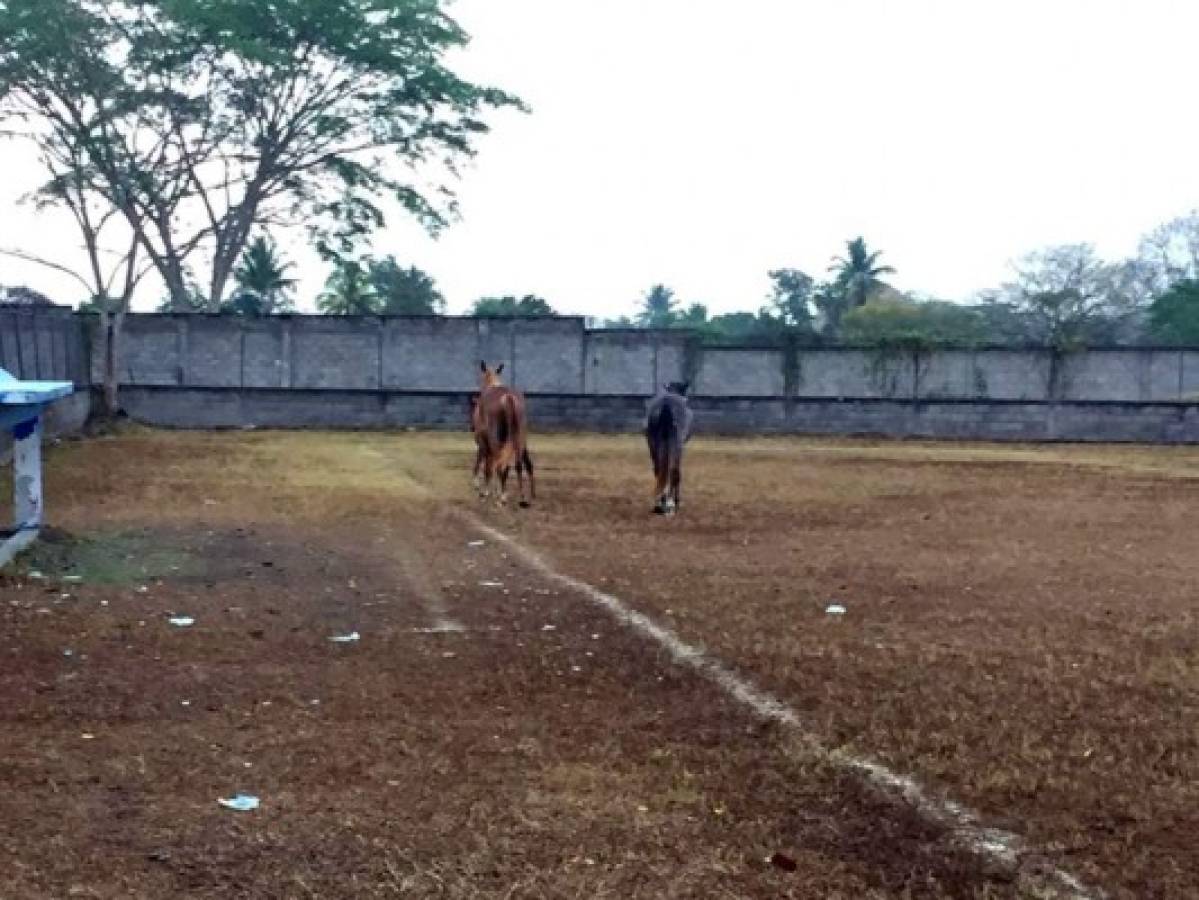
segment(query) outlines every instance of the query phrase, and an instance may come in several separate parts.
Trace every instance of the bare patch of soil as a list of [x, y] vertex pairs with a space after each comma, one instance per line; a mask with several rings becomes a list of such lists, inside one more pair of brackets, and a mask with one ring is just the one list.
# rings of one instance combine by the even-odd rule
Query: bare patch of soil
[[[758, 719], [581, 599], [538, 577], [472, 532], [450, 508], [477, 509], [467, 487], [472, 451], [464, 435], [162, 434], [131, 429], [115, 437], [57, 448], [49, 457], [47, 501], [68, 536], [37, 551], [58, 554], [38, 579], [9, 572], [0, 593], [0, 818], [9, 828], [0, 856], [0, 897], [387, 897], [1017, 897], [1010, 875], [956, 848], [939, 829]], [[982, 810], [995, 825], [1022, 833], [1057, 864], [1122, 897], [1188, 897], [1199, 885], [1189, 834], [1198, 833], [1196, 559], [1183, 547], [1199, 487], [1185, 452], [1008, 449], [790, 441], [698, 442], [689, 450], [682, 516], [668, 522], [650, 515], [648, 465], [636, 440], [559, 437], [537, 440], [541, 500], [533, 510], [483, 513], [571, 573], [611, 590], [716, 654], [794, 706], [820, 742], [876, 758]], [[97, 547], [125, 546], [118, 577], [88, 577], [80, 560]], [[242, 790], [262, 797], [260, 811], [233, 813], [215, 802]], [[147, 565], [158, 553], [180, 554], [175, 563]], [[849, 610], [842, 618], [824, 613], [833, 599]]]

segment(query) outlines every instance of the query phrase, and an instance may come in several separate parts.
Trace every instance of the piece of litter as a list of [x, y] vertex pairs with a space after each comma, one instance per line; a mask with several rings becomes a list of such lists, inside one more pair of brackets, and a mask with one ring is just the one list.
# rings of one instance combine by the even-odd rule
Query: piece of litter
[[544, 632], [550, 632], [556, 630], [556, 626], [551, 624], [546, 624], [540, 629]]
[[476, 540], [468, 543], [468, 547], [476, 548], [485, 546], [485, 541], [481, 540]]
[[451, 651], [447, 651], [442, 654], [442, 658], [449, 659], [456, 658], [457, 654]]
[[184, 700], [180, 701], [181, 705], [185, 707], [189, 707], [191, 705], [191, 701], [189, 700]]
[[503, 587], [502, 583], [494, 581], [479, 581], [479, 586], [491, 588], [498, 588]]
[[82, 576], [78, 575], [65, 575], [60, 579], [65, 582], [78, 583], [82, 582], [83, 580]]
[[348, 643], [360, 641], [360, 634], [356, 631], [347, 634], [330, 637], [329, 640], [336, 643]]
[[785, 854], [776, 852], [765, 860], [770, 864], [784, 871], [793, 872], [797, 870], [798, 866], [797, 862], [792, 858]]
[[100, 605], [105, 607], [109, 605], [109, 601], [105, 600], [101, 600], [103, 601], [100, 601]]
[[140, 593], [147, 593], [149, 588], [143, 585], [137, 588], [137, 592]]
[[847, 611], [845, 607], [839, 604], [830, 604], [825, 610], [827, 614], [839, 616], [844, 615]]
[[226, 808], [238, 811], [251, 811], [257, 809], [260, 804], [259, 798], [252, 795], [239, 794], [230, 799], [218, 798], [218, 803], [222, 806]]
[[176, 616], [168, 619], [170, 624], [176, 627], [189, 627], [195, 623], [195, 618], [188, 616]]
[[82, 733], [80, 736], [82, 740], [93, 740], [95, 736], [90, 733]]
[[30, 570], [28, 573], [28, 577], [32, 579], [39, 580], [45, 577], [43, 573], [39, 571], [35, 570]]
[[68, 649], [63, 651], [63, 655], [66, 657], [71, 657], [74, 655], [74, 651], [70, 649]]
[[572, 672], [573, 672], [577, 673], [582, 672], [582, 668], [579, 666], [572, 666], [571, 668]]

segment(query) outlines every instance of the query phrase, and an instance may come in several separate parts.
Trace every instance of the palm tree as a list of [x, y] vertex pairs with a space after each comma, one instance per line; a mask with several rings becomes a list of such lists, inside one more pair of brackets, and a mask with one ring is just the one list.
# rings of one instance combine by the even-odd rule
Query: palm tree
[[318, 310], [327, 315], [379, 315], [379, 298], [372, 284], [368, 270], [358, 262], [350, 261], [339, 265], [329, 277], [324, 290], [317, 300]]
[[878, 261], [881, 256], [881, 251], [870, 252], [863, 238], [858, 237], [847, 242], [847, 254], [843, 257], [834, 257], [829, 270], [836, 273], [836, 281], [845, 291], [849, 309], [857, 308], [865, 303], [871, 293], [883, 283], [879, 276], [895, 273], [895, 269], [888, 265], [879, 265]]
[[289, 295], [294, 289], [296, 281], [285, 274], [294, 265], [283, 260], [274, 241], [260, 235], [247, 248], [234, 271], [237, 290], [230, 302], [226, 306], [230, 311], [251, 315], [265, 315], [292, 311], [293, 305]]

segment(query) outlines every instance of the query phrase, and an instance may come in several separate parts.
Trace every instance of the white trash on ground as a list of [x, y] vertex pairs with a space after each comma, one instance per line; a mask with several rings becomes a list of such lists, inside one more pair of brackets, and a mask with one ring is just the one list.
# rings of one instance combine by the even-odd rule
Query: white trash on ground
[[260, 801], [258, 797], [239, 793], [232, 798], [227, 799], [223, 798], [218, 798], [218, 803], [222, 806], [226, 808], [238, 811], [251, 811], [256, 809], [260, 806]]
[[837, 604], [831, 604], [826, 607], [826, 614], [837, 616], [845, 615], [847, 611], [843, 605]]
[[168, 619], [169, 623], [174, 626], [183, 628], [192, 626], [195, 622], [194, 618], [190, 616], [175, 616]]
[[360, 641], [360, 635], [356, 630], [348, 634], [329, 637], [330, 642], [341, 643], [350, 643]]

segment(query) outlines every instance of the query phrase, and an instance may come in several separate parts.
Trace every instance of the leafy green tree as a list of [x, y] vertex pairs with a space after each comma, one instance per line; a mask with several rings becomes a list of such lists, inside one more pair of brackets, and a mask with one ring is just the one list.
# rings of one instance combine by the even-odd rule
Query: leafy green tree
[[821, 331], [827, 336], [834, 338], [838, 336], [843, 318], [850, 307], [848, 291], [844, 284], [836, 281], [826, 281], [817, 285], [813, 292], [813, 304], [819, 313]]
[[520, 298], [508, 295], [500, 297], [484, 297], [476, 301], [472, 309], [472, 315], [484, 317], [504, 317], [508, 316], [529, 317], [554, 316], [556, 313], [547, 301], [534, 295], [526, 295]]
[[1153, 301], [1148, 310], [1149, 331], [1152, 338], [1163, 343], [1199, 347], [1199, 279], [1186, 279], [1176, 283], [1168, 290]]
[[[379, 198], [392, 199], [434, 232], [449, 221], [455, 210], [446, 183], [487, 127], [483, 115], [492, 108], [521, 106], [511, 95], [465, 81], [444, 64], [447, 56], [465, 45], [468, 35], [444, 12], [445, 0], [5, 0], [0, 5], [0, 117], [44, 148], [48, 134], [53, 148], [47, 197], [58, 197], [65, 178], [72, 190], [101, 198], [121, 218], [178, 303], [186, 305], [189, 264], [202, 256], [209, 261], [203, 289], [209, 309], [218, 309], [250, 235], [256, 227], [279, 220], [306, 223], [319, 250], [330, 257], [347, 257], [362, 237], [385, 225]], [[433, 193], [417, 184], [443, 182]]]
[[160, 300], [155, 310], [159, 313], [183, 313], [198, 314], [208, 312], [209, 308], [205, 297], [201, 290], [195, 286], [188, 284], [186, 288], [186, 293], [181, 297], [174, 297], [167, 295]]
[[685, 311], [675, 314], [669, 327], [689, 330], [699, 337], [703, 341], [708, 343], [722, 340], [720, 330], [709, 317], [708, 309], [704, 303], [693, 303]]
[[28, 306], [51, 306], [56, 305], [49, 297], [34, 289], [24, 286], [6, 286], [0, 285], [0, 304]]
[[811, 329], [812, 311], [816, 285], [812, 278], [798, 269], [780, 269], [769, 272], [769, 277], [773, 283], [770, 298], [771, 307], [774, 314], [786, 327], [805, 331]]
[[656, 284], [646, 293], [641, 302], [641, 309], [637, 314], [635, 320], [640, 327], [651, 328], [669, 328], [674, 324], [677, 314], [678, 301], [673, 290], [661, 284]]
[[291, 296], [296, 284], [295, 279], [288, 277], [287, 272], [294, 265], [283, 259], [275, 243], [270, 239], [260, 236], [249, 245], [234, 272], [236, 287], [233, 297], [222, 306], [222, 311], [251, 316], [262, 316], [295, 311]]
[[718, 340], [730, 342], [753, 342], [778, 343], [792, 330], [781, 318], [772, 314], [767, 310], [761, 310], [756, 314], [749, 312], [736, 312], [723, 314], [713, 317], [711, 325], [718, 335]]
[[327, 280], [324, 290], [316, 301], [319, 312], [328, 315], [379, 315], [381, 306], [379, 298], [374, 288], [367, 268], [359, 262], [350, 260], [339, 263]]
[[432, 276], [414, 266], [406, 268], [400, 266], [392, 255], [382, 259], [372, 259], [367, 261], [367, 269], [371, 283], [379, 299], [382, 313], [388, 315], [441, 315], [445, 308], [445, 301]]
[[871, 299], [867, 303], [848, 312], [843, 321], [842, 338], [849, 343], [883, 347], [907, 347], [915, 349], [939, 347], [970, 347], [987, 343], [986, 320], [977, 308], [953, 303], [934, 301], [917, 302], [892, 297]]

